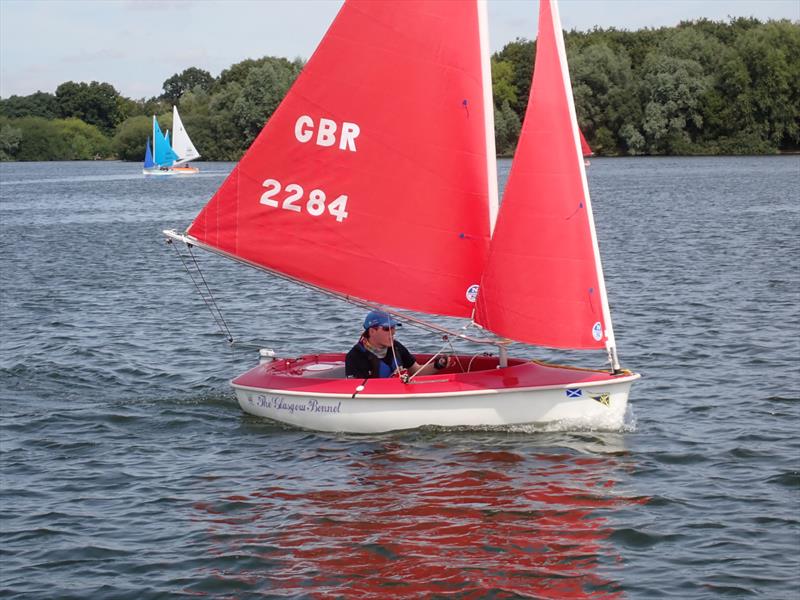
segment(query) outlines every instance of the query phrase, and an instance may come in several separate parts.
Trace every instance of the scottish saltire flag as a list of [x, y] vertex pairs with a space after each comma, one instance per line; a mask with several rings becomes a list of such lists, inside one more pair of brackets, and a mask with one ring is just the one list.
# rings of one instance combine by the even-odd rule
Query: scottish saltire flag
[[567, 389], [566, 392], [566, 396], [569, 398], [577, 398], [582, 396], [582, 390], [580, 389]]

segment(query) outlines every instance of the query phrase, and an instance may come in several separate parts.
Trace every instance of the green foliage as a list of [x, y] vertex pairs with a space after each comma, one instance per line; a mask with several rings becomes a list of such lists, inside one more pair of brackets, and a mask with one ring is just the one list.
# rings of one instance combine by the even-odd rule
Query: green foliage
[[[592, 140], [592, 147], [596, 153], [611, 155], [616, 154], [622, 140], [613, 132], [619, 132], [626, 126], [638, 122], [641, 110], [635, 97], [636, 92], [630, 58], [624, 48], [614, 49], [605, 42], [599, 42], [574, 49], [570, 67], [576, 108], [580, 127], [586, 138]], [[603, 130], [602, 139], [598, 139], [600, 130]]]
[[641, 78], [641, 99], [644, 106], [644, 120], [642, 126], [651, 154], [692, 154], [690, 132], [701, 130], [703, 123], [703, 116], [701, 110], [701, 101], [710, 84], [710, 77], [704, 76], [702, 67], [697, 61], [677, 58], [664, 54], [652, 54], [646, 59]]
[[798, 141], [798, 121], [800, 114], [798, 91], [800, 72], [800, 30], [797, 26], [789, 27], [787, 22], [768, 24], [762, 27], [750, 29], [736, 40], [736, 47], [747, 69], [752, 84], [746, 94], [753, 122], [753, 129], [777, 148], [786, 138], [796, 145]]
[[510, 61], [492, 58], [491, 64], [492, 80], [492, 89], [495, 106], [502, 106], [507, 103], [510, 107], [518, 105], [517, 90], [514, 81], [514, 68]]
[[0, 161], [9, 161], [15, 159], [22, 137], [22, 130], [12, 125], [6, 117], [0, 117]]
[[10, 149], [15, 160], [25, 161], [42, 160], [90, 160], [111, 157], [111, 146], [107, 137], [95, 126], [74, 118], [49, 120], [39, 117], [24, 117], [19, 119], [8, 120], [7, 124], [0, 125], [0, 139], [17, 139], [16, 147]]
[[[619, 137], [622, 148], [626, 154], [633, 156], [644, 154], [646, 144], [644, 138], [639, 129], [630, 123], [626, 123], [619, 131]], [[595, 148], [596, 155], [604, 153], [608, 153], [606, 148]]]
[[283, 58], [267, 57], [263, 57], [259, 59], [246, 59], [233, 65], [229, 68], [222, 71], [216, 82], [214, 89], [215, 92], [227, 87], [233, 83], [243, 86], [251, 70], [271, 61], [281, 61], [289, 63], [287, 59]]
[[240, 95], [235, 100], [232, 107], [233, 119], [238, 131], [244, 135], [245, 143], [248, 147], [263, 127], [269, 117], [280, 103], [302, 68], [302, 63], [298, 61], [290, 62], [285, 59], [267, 58], [261, 64], [250, 69], [242, 86]]
[[95, 126], [86, 123], [76, 118], [53, 120], [56, 131], [55, 136], [69, 149], [61, 160], [88, 160], [108, 158], [112, 155], [110, 140]]
[[113, 145], [114, 151], [117, 157], [123, 160], [134, 161], [143, 161], [148, 138], [152, 141], [152, 117], [140, 116], [135, 116], [127, 119], [120, 125], [113, 139]]
[[12, 118], [18, 118], [28, 116], [36, 116], [48, 119], [53, 119], [59, 117], [59, 109], [56, 97], [52, 94], [41, 92], [38, 92], [24, 97], [18, 96], [13, 96], [4, 100], [0, 99], [0, 115]]
[[523, 39], [518, 39], [508, 44], [498, 53], [493, 56], [492, 62], [496, 65], [504, 63], [503, 68], [507, 65], [512, 69], [512, 74], [508, 76], [501, 76], [501, 81], [507, 82], [516, 98], [515, 102], [510, 100], [508, 91], [501, 100], [500, 107], [503, 101], [508, 100], [511, 107], [522, 120], [527, 106], [531, 85], [535, 52], [535, 42]]
[[112, 133], [121, 120], [120, 106], [118, 103], [120, 96], [112, 85], [94, 81], [89, 84], [69, 81], [58, 86], [55, 94], [59, 109], [59, 113], [62, 118], [74, 117], [98, 127], [106, 133]]
[[500, 109], [494, 109], [495, 129], [495, 141], [497, 154], [503, 156], [513, 156], [514, 152], [521, 128], [521, 122], [519, 118], [510, 106], [510, 102], [506, 99]]
[[[208, 133], [210, 137], [211, 147], [204, 145], [201, 152], [212, 160], [237, 160], [247, 147], [244, 143], [235, 123], [233, 113], [233, 106], [242, 92], [242, 88], [240, 84], [233, 82], [223, 90], [211, 98], [209, 105]], [[200, 148], [197, 142], [195, 145]]]
[[195, 67], [191, 67], [178, 74], [176, 74], [166, 80], [163, 84], [163, 91], [162, 98], [172, 104], [178, 104], [184, 94], [195, 89], [206, 92], [210, 91], [215, 81], [211, 74], [204, 70]]
[[[677, 27], [628, 31], [596, 28], [587, 32], [568, 31], [565, 36], [579, 126], [595, 152], [600, 155], [769, 153], [800, 150], [800, 23], [785, 20], [763, 23], [753, 18], [736, 18], [726, 23], [703, 20], [680, 23]], [[42, 92], [0, 100], [0, 160], [38, 160], [106, 157], [110, 152], [124, 160], [142, 160], [153, 114], [158, 115], [162, 128], [171, 128], [172, 106], [176, 104], [195, 145], [205, 160], [238, 160], [272, 115], [303, 67], [303, 61], [272, 57], [244, 60], [225, 69], [216, 79], [204, 70], [191, 67], [165, 80], [160, 98], [132, 99], [121, 97], [109, 83], [62, 83], [53, 95]], [[491, 58], [497, 153], [512, 155], [528, 104], [536, 42], [517, 38]]]
[[[800, 24], [785, 20], [762, 23], [755, 19], [739, 18], [726, 23], [708, 21], [684, 22], [674, 28], [646, 29], [632, 32], [597, 28], [588, 32], [567, 32], [566, 42], [579, 125], [597, 154], [728, 154], [767, 153], [800, 150]], [[493, 56], [495, 103], [517, 96], [510, 105], [521, 119], [524, 115], [530, 79], [530, 57], [536, 52], [533, 43], [518, 39]]]
[[596, 154], [615, 155], [617, 154], [618, 141], [612, 132], [608, 128], [601, 126], [595, 132], [593, 140], [593, 150]]
[[56, 138], [54, 120], [49, 120], [39, 117], [24, 117], [12, 121], [13, 125], [22, 132], [21, 138], [14, 159], [23, 161], [40, 160], [60, 160], [68, 149]]

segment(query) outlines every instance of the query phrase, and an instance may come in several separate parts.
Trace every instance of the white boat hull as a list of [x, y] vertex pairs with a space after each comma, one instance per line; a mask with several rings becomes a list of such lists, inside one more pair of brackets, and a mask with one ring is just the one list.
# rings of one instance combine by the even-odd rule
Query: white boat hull
[[193, 175], [199, 173], [199, 169], [195, 167], [173, 167], [165, 169], [156, 168], [152, 169], [143, 169], [142, 173], [146, 176], [155, 176], [159, 177], [166, 176], [180, 176]]
[[[451, 427], [494, 427], [556, 423], [565, 427], [617, 430], [623, 428], [630, 386], [640, 375], [630, 373], [607, 380], [582, 383], [565, 383], [523, 388], [425, 392], [421, 390], [425, 383], [421, 378], [419, 384], [385, 383], [408, 388], [413, 392], [405, 394], [370, 394], [358, 390], [360, 380], [337, 380], [339, 387], [349, 381], [353, 388], [353, 393], [330, 393], [323, 391], [328, 380], [320, 380], [319, 391], [283, 389], [233, 383], [240, 407], [247, 413], [305, 429], [333, 432], [374, 433], [430, 426]], [[433, 384], [437, 376], [428, 376]]]
[[617, 430], [623, 427], [631, 382], [603, 386], [596, 394], [608, 393], [610, 400], [607, 406], [589, 397], [592, 390], [586, 389], [586, 399], [565, 399], [563, 390], [536, 390], [505, 392], [494, 390], [483, 394], [465, 397], [460, 395], [433, 397], [418, 396], [405, 398], [335, 397], [323, 397], [308, 395], [291, 395], [280, 391], [236, 388], [238, 403], [245, 412], [306, 429], [331, 432], [374, 433], [430, 426], [455, 427], [482, 427], [558, 423], [568, 426], [596, 428], [606, 430]]

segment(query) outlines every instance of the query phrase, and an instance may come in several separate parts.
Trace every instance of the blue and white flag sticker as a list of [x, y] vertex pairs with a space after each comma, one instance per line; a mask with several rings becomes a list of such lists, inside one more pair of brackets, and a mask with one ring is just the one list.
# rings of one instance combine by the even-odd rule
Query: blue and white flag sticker
[[592, 329], [592, 333], [593, 337], [596, 341], [600, 341], [602, 338], [602, 326], [600, 322], [596, 322], [593, 327]]
[[566, 396], [569, 398], [577, 398], [582, 396], [582, 390], [580, 389], [567, 389], [566, 392]]
[[466, 297], [469, 302], [473, 303], [476, 301], [479, 289], [479, 285], [473, 284], [467, 289], [466, 293]]

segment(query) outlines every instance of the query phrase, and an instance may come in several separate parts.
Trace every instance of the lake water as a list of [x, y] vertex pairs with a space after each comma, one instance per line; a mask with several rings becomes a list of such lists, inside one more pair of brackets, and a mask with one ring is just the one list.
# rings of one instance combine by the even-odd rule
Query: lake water
[[[136, 163], [0, 163], [0, 417], [0, 597], [7, 598], [366, 598], [800, 598], [800, 164], [796, 157], [594, 159], [588, 174], [621, 361], [644, 375], [632, 390], [626, 426], [620, 431], [518, 429], [513, 431], [423, 430], [377, 435], [321, 434], [284, 428], [241, 413], [227, 380], [256, 363], [255, 345], [270, 345], [284, 355], [350, 347], [364, 311], [209, 255], [198, 256], [238, 345], [227, 346], [160, 230], [186, 227], [230, 170], [231, 164], [201, 164], [201, 176], [183, 179], [144, 180]], [[514, 354], [600, 365], [604, 358], [517, 347]], [[406, 327], [401, 338], [418, 351], [438, 349], [438, 339]], [[500, 161], [502, 180], [510, 163]]]

